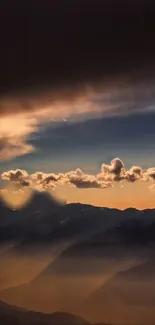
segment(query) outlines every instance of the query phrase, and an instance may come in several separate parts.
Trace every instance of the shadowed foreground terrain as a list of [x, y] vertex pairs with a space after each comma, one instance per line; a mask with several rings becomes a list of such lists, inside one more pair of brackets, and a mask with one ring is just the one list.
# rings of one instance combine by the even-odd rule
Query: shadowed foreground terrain
[[[90, 323], [85, 320], [85, 319], [78, 316], [66, 313], [58, 312], [51, 314], [36, 313], [36, 312], [26, 310], [0, 302], [0, 324], [9, 325], [40, 325], [89, 325]], [[103, 323], [102, 323], [102, 325], [108, 325]]]

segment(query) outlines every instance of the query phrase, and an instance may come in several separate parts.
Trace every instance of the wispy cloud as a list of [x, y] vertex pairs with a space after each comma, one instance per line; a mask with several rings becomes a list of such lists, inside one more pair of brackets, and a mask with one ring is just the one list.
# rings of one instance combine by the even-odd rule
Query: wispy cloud
[[151, 82], [146, 84], [145, 83], [141, 83], [135, 86], [130, 84], [127, 80], [116, 80], [112, 82], [104, 82], [94, 86], [87, 84], [82, 84], [74, 88], [58, 90], [52, 92], [48, 91], [35, 94], [18, 94], [11, 97], [4, 97], [0, 99], [0, 161], [3, 161], [11, 159], [17, 156], [24, 155], [33, 152], [36, 148], [29, 144], [29, 139], [32, 134], [40, 131], [40, 126], [46, 126], [46, 123], [51, 123], [54, 121], [64, 121], [68, 120], [70, 122], [98, 117], [103, 117], [147, 112], [154, 109], [154, 103], [155, 97], [154, 92], [154, 88]]

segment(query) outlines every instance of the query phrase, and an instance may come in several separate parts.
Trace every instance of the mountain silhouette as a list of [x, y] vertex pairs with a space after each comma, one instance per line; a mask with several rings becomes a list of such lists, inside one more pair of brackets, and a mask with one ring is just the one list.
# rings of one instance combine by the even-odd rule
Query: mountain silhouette
[[74, 315], [66, 313], [60, 312], [56, 312], [52, 314], [35, 313], [35, 312], [24, 309], [19, 308], [15, 306], [12, 306], [2, 302], [0, 302], [0, 324], [7, 325], [17, 325], [15, 324], [24, 325], [35, 325], [39, 324], [54, 325], [85, 325], [89, 324], [86, 320], [81, 317]]
[[[9, 242], [15, 245], [1, 255], [2, 266], [1, 271], [1, 279], [9, 283], [6, 290], [1, 290], [1, 300], [22, 307], [39, 312], [52, 313], [58, 311], [81, 315], [92, 321], [114, 323], [114, 314], [111, 306], [118, 306], [118, 310], [123, 310], [122, 325], [128, 316], [133, 325], [135, 320], [129, 316], [129, 311], [134, 309], [133, 315], [138, 315], [139, 325], [141, 318], [138, 309], [143, 307], [147, 311], [143, 318], [152, 317], [152, 305], [154, 297], [154, 266], [153, 262], [155, 246], [155, 209], [148, 209], [141, 211], [130, 208], [123, 211], [77, 203], [73, 204], [60, 204], [45, 193], [35, 193], [28, 205], [19, 210], [13, 211], [2, 204], [0, 208], [4, 217], [6, 212], [7, 223], [0, 223], [1, 244]], [[27, 274], [32, 265], [46, 254], [48, 249], [49, 260], [36, 273], [30, 280], [15, 282], [21, 273]], [[150, 290], [150, 299], [147, 293], [144, 300], [145, 282]], [[19, 258], [19, 263], [11, 264], [11, 260], [14, 256]], [[126, 275], [131, 273], [131, 269], [134, 275], [130, 282]], [[140, 307], [136, 302], [135, 287], [137, 291], [137, 301], [141, 302]], [[131, 300], [135, 301], [134, 307], [127, 303]], [[29, 260], [25, 265], [24, 256]], [[146, 260], [148, 264], [144, 267]], [[142, 265], [136, 269], [137, 265]], [[12, 281], [10, 279], [13, 273]]]
[[61, 241], [75, 236], [79, 236], [83, 233], [89, 232], [91, 230], [95, 232], [110, 227], [118, 223], [124, 219], [145, 218], [146, 215], [153, 218], [154, 214], [154, 210], [149, 210], [139, 211], [135, 209], [127, 209], [123, 211], [113, 209], [94, 207], [90, 205], [78, 204], [61, 204], [58, 202], [48, 194], [44, 192], [34, 192], [30, 202], [22, 208], [17, 210], [8, 208], [4, 203], [0, 202], [0, 212], [1, 216], [0, 223], [0, 242], [2, 243], [10, 241], [17, 242], [22, 240], [24, 244], [31, 245], [38, 242]]
[[[82, 232], [82, 224], [85, 225], [89, 224], [89, 219], [92, 223], [90, 229], [94, 228], [95, 223], [99, 225], [94, 233], [90, 231], [88, 237], [88, 228], [84, 235], [79, 241], [71, 245], [51, 262], [37, 277], [30, 282], [19, 286], [2, 291], [1, 295], [3, 300], [7, 302], [38, 311], [47, 312], [52, 312], [58, 309], [64, 311], [78, 313], [81, 307], [81, 303], [97, 288], [105, 284], [109, 278], [114, 278], [121, 271], [125, 271], [147, 259], [152, 259], [154, 254], [155, 242], [154, 232], [155, 234], [154, 210], [146, 210], [142, 211], [134, 210], [134, 215], [132, 214], [133, 210], [122, 211], [110, 209], [101, 209], [80, 205], [69, 205], [61, 208], [61, 213], [67, 210], [68, 219], [64, 222], [65, 226], [63, 228], [62, 236], [69, 236], [68, 228], [70, 231], [79, 225], [80, 233]], [[75, 210], [74, 214], [70, 216], [69, 211], [73, 212]]]

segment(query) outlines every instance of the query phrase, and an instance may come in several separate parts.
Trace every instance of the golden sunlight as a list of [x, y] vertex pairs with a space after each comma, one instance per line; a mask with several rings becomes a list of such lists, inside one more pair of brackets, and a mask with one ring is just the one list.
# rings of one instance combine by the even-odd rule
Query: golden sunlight
[[24, 187], [21, 189], [16, 190], [10, 183], [9, 186], [5, 189], [2, 192], [2, 198], [6, 205], [9, 207], [13, 209], [19, 209], [26, 205], [32, 196], [32, 189], [29, 187]]

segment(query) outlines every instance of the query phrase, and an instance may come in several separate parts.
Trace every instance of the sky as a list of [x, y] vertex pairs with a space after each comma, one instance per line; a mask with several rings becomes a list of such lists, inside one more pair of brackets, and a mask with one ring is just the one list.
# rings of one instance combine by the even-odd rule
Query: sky
[[132, 206], [141, 209], [154, 207], [155, 191], [155, 50], [154, 42], [155, 34], [155, 4], [151, 1], [113, 1], [85, 0], [30, 1], [8, 1], [2, 1], [0, 13], [0, 22], [2, 31], [0, 69], [1, 73], [0, 84], [0, 173], [1, 195], [7, 197], [6, 192], [10, 187], [14, 187], [16, 192], [25, 192], [28, 188], [32, 190], [47, 191], [68, 202], [79, 202], [101, 206], [116, 207], [122, 209]]

